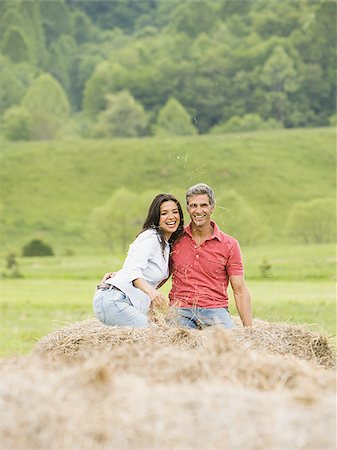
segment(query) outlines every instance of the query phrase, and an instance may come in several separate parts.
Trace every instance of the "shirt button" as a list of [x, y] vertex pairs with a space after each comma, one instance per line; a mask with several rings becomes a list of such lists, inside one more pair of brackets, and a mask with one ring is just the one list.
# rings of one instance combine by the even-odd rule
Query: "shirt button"
[[199, 256], [200, 255], [196, 255], [197, 259]]

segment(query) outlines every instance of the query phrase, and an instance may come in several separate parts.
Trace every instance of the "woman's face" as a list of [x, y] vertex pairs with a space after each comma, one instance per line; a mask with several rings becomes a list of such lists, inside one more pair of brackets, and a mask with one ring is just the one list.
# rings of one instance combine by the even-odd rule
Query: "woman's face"
[[168, 240], [171, 236], [177, 229], [180, 223], [180, 216], [177, 204], [172, 200], [163, 202], [160, 206], [160, 215], [159, 226], [162, 230], [165, 237]]

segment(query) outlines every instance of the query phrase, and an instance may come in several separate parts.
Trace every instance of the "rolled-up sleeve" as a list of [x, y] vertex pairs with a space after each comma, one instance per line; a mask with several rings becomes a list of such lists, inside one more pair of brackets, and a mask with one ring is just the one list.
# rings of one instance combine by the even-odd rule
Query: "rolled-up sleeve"
[[229, 277], [232, 276], [244, 275], [244, 270], [242, 258], [241, 251], [238, 241], [237, 241], [233, 239], [232, 243], [230, 248], [229, 255], [226, 265], [226, 270]]
[[140, 235], [139, 235], [137, 239], [131, 244], [127, 258], [125, 262], [125, 269], [127, 269], [127, 280], [131, 282], [139, 278], [145, 278], [143, 272], [147, 268], [149, 260], [155, 251], [158, 251], [158, 240], [157, 236], [153, 233], [146, 233], [146, 232]]

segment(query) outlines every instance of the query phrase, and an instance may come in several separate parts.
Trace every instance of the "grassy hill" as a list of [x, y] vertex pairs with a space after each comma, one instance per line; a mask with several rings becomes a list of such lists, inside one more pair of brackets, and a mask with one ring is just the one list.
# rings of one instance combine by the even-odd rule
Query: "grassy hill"
[[263, 132], [190, 137], [101, 140], [89, 140], [57, 142], [2, 143], [0, 154], [1, 224], [0, 253], [11, 251], [20, 252], [21, 246], [30, 239], [37, 237], [50, 242], [58, 253], [70, 249], [77, 253], [89, 253], [97, 250], [94, 244], [94, 237], [86, 234], [86, 227], [93, 209], [103, 204], [118, 187], [124, 186], [136, 193], [147, 190], [158, 191], [168, 191], [181, 196], [185, 189], [196, 182], [206, 182], [214, 188], [218, 197], [232, 188], [267, 221], [275, 239], [281, 238], [287, 213], [295, 202], [309, 200], [313, 198], [335, 196], [335, 131], [331, 129], [284, 130]]

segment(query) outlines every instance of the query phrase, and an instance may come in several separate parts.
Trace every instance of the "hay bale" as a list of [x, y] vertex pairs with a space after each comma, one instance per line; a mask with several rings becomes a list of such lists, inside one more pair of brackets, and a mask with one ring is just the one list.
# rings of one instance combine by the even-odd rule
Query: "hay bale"
[[[66, 357], [58, 357], [62, 340], [58, 332], [59, 349], [54, 358], [46, 358], [47, 352], [35, 352], [26, 357], [12, 359], [0, 365], [0, 407], [3, 412], [0, 423], [1, 449], [44, 450], [102, 449], [145, 450], [191, 450], [244, 448], [248, 450], [284, 448], [313, 450], [318, 448], [335, 449], [335, 379], [333, 371], [317, 367], [297, 358], [271, 354], [236, 345], [234, 334], [216, 326], [201, 332], [180, 329], [156, 330], [125, 330], [107, 328], [109, 338], [98, 338], [99, 345], [81, 353], [76, 340], [76, 352], [69, 352], [69, 329], [64, 333], [68, 336]], [[83, 324], [76, 324], [76, 337], [84, 336]], [[97, 330], [96, 324], [85, 322], [86, 327]], [[43, 340], [51, 348], [52, 339]], [[106, 340], [108, 345], [100, 347]]]
[[175, 344], [180, 347], [192, 348], [199, 345], [205, 340], [204, 336], [196, 331], [166, 326], [143, 328], [117, 327], [110, 327], [103, 324], [96, 319], [88, 319], [57, 330], [40, 339], [35, 347], [35, 352], [40, 355], [51, 356], [63, 358], [72, 358], [92, 350], [104, 350], [113, 348], [128, 344], [146, 344], [157, 343], [163, 345]]
[[297, 325], [280, 322], [273, 323], [254, 319], [253, 327], [249, 328], [238, 326], [233, 330], [234, 338], [237, 344], [250, 348], [269, 352], [274, 354], [287, 355], [292, 355], [298, 358], [329, 368], [335, 367], [336, 359], [336, 353], [327, 336], [311, 331], [304, 325]]
[[[132, 343], [146, 344], [155, 343], [162, 345], [168, 345], [173, 344], [180, 348], [194, 348], [204, 344], [208, 337], [208, 328], [202, 331], [173, 327], [163, 324], [159, 326], [144, 329], [112, 327], [106, 326], [95, 319], [89, 319], [60, 329], [42, 338], [35, 347], [37, 354], [63, 358], [73, 358], [91, 350], [99, 350], [109, 349]], [[238, 324], [231, 333], [237, 346], [280, 355], [290, 355], [327, 368], [335, 367], [335, 353], [326, 336], [308, 330], [305, 326], [282, 323], [271, 323], [260, 320], [254, 320], [253, 328], [244, 328]]]

